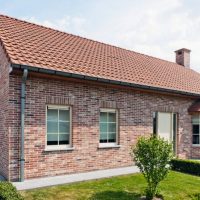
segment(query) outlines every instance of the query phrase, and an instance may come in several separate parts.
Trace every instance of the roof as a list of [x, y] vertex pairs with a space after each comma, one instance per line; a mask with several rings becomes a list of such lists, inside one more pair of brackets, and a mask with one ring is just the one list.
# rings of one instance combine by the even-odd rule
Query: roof
[[191, 69], [186, 68], [178, 64], [160, 59], [117, 47], [88, 39], [63, 32], [9, 17], [8, 16], [0, 15], [0, 40], [6, 51], [11, 63], [36, 67], [45, 69], [58, 71], [111, 80], [136, 84], [143, 86], [151, 86], [156, 88], [167, 89], [171, 91], [180, 91], [200, 95], [200, 74]]

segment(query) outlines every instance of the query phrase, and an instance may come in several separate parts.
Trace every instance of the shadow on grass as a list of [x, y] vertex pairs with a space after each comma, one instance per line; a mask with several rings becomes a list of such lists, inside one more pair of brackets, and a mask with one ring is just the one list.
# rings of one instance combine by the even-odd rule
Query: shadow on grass
[[96, 193], [91, 197], [90, 196], [89, 200], [139, 200], [141, 195], [136, 193], [132, 193], [121, 191], [104, 191]]
[[200, 200], [200, 193], [195, 193], [197, 194], [190, 195], [190, 198], [193, 200]]

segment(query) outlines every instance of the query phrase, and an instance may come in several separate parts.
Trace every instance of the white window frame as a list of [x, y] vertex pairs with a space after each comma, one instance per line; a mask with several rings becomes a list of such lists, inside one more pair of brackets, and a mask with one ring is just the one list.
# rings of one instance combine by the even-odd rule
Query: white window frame
[[[118, 145], [119, 130], [118, 125], [119, 118], [118, 117], [118, 111], [117, 109], [113, 109], [101, 108], [99, 114], [99, 147], [117, 147]], [[112, 113], [116, 113], [116, 142], [104, 143], [100, 143], [100, 133], [101, 135], [100, 128], [100, 114], [101, 112]]]
[[[71, 149], [69, 150], [73, 149], [72, 146], [72, 107], [70, 106], [53, 105], [46, 105], [46, 134], [45, 145], [45, 149], [46, 151], [53, 150], [64, 150]], [[69, 144], [65, 145], [66, 144], [51, 145], [47, 145], [47, 113], [48, 109], [52, 109], [65, 110], [69, 110], [70, 127], [69, 140]]]
[[[192, 146], [198, 146], [199, 148], [200, 144], [200, 115], [199, 114], [195, 114], [195, 115], [192, 115], [192, 119], [193, 117], [194, 116], [198, 116], [198, 123], [193, 123], [193, 118], [192, 121]], [[193, 144], [193, 125], [199, 125], [199, 144]], [[196, 133], [196, 135], [197, 135], [197, 134]]]

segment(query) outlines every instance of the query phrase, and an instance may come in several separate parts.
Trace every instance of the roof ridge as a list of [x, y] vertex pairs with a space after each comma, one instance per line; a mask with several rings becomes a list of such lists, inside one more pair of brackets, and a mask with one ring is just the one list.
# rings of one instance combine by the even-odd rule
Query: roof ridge
[[[19, 67], [30, 66], [40, 69], [44, 72], [48, 70], [55, 70], [55, 72], [77, 74], [82, 77], [87, 76], [99, 79], [106, 79], [114, 81], [141, 84], [148, 86], [152, 86], [160, 88], [171, 88], [177, 91], [185, 91], [200, 94], [200, 74], [194, 70], [186, 68], [173, 62], [147, 55], [123, 48], [68, 33], [44, 26], [0, 14], [0, 30], [6, 30], [1, 33], [2, 37], [1, 39], [9, 55], [11, 64], [21, 65]], [[119, 59], [113, 59], [116, 55]]]
[[[98, 43], [112, 47], [116, 48], [130, 52], [135, 53], [140, 55], [149, 57], [155, 59], [161, 60], [162, 61], [171, 63], [182, 67], [182, 66], [174, 62], [160, 58], [153, 56], [149, 55], [139, 52], [137, 52], [133, 50], [127, 49], [123, 47], [118, 46], [103, 42], [93, 39], [88, 38], [78, 35], [70, 33], [68, 33], [64, 31], [49, 27], [39, 24], [32, 22], [31, 22], [24, 20], [13, 17], [7, 16], [9, 15], [1, 14], [0, 15], [1, 16], [2, 16], [6, 17], [10, 19], [16, 20], [21, 22], [31, 24], [37, 26], [39, 26], [43, 28], [48, 29], [61, 33], [67, 34], [71, 36], [80, 38], [88, 40], [94, 42]], [[194, 71], [196, 72], [195, 69]]]

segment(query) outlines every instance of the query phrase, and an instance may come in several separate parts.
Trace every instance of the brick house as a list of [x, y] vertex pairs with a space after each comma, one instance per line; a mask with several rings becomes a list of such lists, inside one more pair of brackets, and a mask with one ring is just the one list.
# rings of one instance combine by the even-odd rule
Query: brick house
[[128, 166], [133, 164], [130, 155], [130, 148], [137, 140], [141, 136], [155, 133], [172, 142], [176, 156], [183, 158], [200, 158], [200, 132], [199, 128], [200, 122], [199, 114], [200, 110], [200, 74], [190, 68], [190, 51], [184, 48], [176, 51], [176, 63], [163, 60], [131, 51], [94, 41], [23, 21], [0, 15], [0, 126], [0, 174], [9, 180], [14, 181], [49, 176]]

